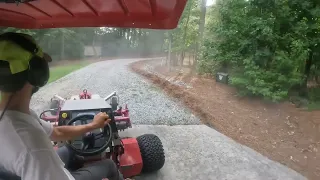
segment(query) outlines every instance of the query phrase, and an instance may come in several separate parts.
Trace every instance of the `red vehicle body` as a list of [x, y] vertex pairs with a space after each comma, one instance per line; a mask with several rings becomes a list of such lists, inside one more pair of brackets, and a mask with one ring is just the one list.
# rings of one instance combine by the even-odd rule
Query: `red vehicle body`
[[91, 99], [92, 94], [87, 92], [86, 88], [84, 91], [83, 89], [83, 91], [79, 96], [80, 99]]
[[[108, 159], [111, 158], [116, 162], [121, 173], [123, 174], [124, 178], [131, 177], [141, 174], [143, 166], [143, 163], [141, 155], [139, 146], [137, 141], [136, 138], [124, 138], [126, 139], [122, 139], [123, 147], [126, 151], [120, 156], [120, 160], [118, 161], [117, 158], [116, 160], [117, 156], [114, 152], [114, 154], [110, 153], [105, 153], [104, 157], [99, 156], [95, 157], [91, 157], [86, 159], [86, 163], [91, 163], [96, 161], [100, 161], [104, 159]], [[54, 145], [54, 149], [58, 149], [58, 145]]]
[[[142, 156], [140, 150], [139, 144], [136, 138], [125, 138], [121, 138], [121, 146], [114, 146], [112, 151], [104, 152], [101, 155], [85, 157], [85, 163], [91, 163], [95, 161], [99, 161], [106, 158], [111, 158], [117, 164], [119, 169], [125, 177], [132, 177], [138, 175], [142, 172], [143, 168], [143, 161]], [[129, 115], [129, 111], [126, 104], [124, 108], [118, 106], [118, 98], [114, 92], [104, 99], [111, 99], [111, 105], [114, 103], [115, 107], [118, 107], [113, 112], [117, 131], [122, 131], [130, 127], [131, 129], [131, 123]], [[67, 100], [55, 94], [55, 97], [51, 99], [51, 102], [57, 102], [53, 104], [57, 106], [53, 109], [48, 110], [41, 113], [40, 118], [44, 120], [53, 123], [56, 127], [61, 122], [61, 118], [60, 114], [61, 108]], [[85, 101], [87, 99], [91, 99], [95, 96], [89, 92], [85, 89], [78, 95], [78, 99], [74, 99], [73, 100], [74, 96], [68, 99], [72, 101], [75, 100]], [[47, 115], [45, 114], [54, 110], [55, 111], [54, 115]], [[59, 146], [59, 143], [55, 142], [54, 147], [56, 150]], [[116, 96], [117, 102], [112, 101], [112, 98]]]
[[[173, 29], [177, 27], [178, 22], [186, 4], [187, 0], [0, 0], [0, 27], [11, 27], [27, 29], [61, 28], [72, 27], [112, 27], [135, 28], [162, 29]], [[130, 177], [138, 175], [143, 171], [148, 171], [160, 169], [164, 163], [164, 153], [162, 159], [158, 162], [153, 159], [146, 159], [142, 152], [148, 150], [147, 145], [158, 146], [154, 149], [163, 149], [160, 139], [153, 135], [148, 134], [140, 136], [136, 138], [121, 138], [116, 130], [112, 134], [113, 143], [109, 152], [102, 153], [105, 157], [98, 156], [86, 157], [86, 162], [88, 163], [106, 158], [112, 158], [114, 162], [118, 165], [119, 169], [124, 175], [124, 177]], [[129, 111], [126, 106], [125, 108], [120, 108], [115, 110], [114, 124], [125, 122], [131, 126], [129, 115]], [[58, 109], [54, 110], [57, 115], [46, 116], [44, 112], [40, 115], [42, 119], [45, 119], [56, 124], [60, 119], [59, 115], [61, 110], [61, 102], [59, 102]], [[79, 95], [82, 101], [89, 100], [93, 96], [87, 92]], [[150, 168], [150, 163], [158, 167]]]
[[[51, 103], [53, 103], [53, 106], [50, 107], [51, 109], [47, 111], [45, 111], [40, 115], [40, 119], [47, 121], [51, 123], [55, 126], [58, 125], [59, 115], [60, 110], [62, 105], [63, 105], [63, 100], [58, 95], [58, 98], [52, 99], [51, 98]], [[127, 104], [126, 104], [124, 108], [120, 106], [120, 107], [116, 109], [114, 113], [115, 117], [114, 116], [118, 130], [122, 131], [128, 128], [131, 128], [132, 126], [129, 115], [129, 110]], [[79, 95], [78, 99], [90, 99], [92, 98], [92, 94], [85, 89]], [[56, 109], [54, 114], [48, 115], [48, 112], [52, 112], [54, 108], [55, 109]]]
[[36, 0], [18, 4], [15, 2], [24, 1], [26, 0], [10, 0], [14, 3], [0, 3], [0, 26], [5, 27], [13, 27], [31, 29], [56, 28], [65, 27], [117, 27], [138, 28], [161, 29], [172, 29], [176, 27], [186, 4], [187, 0]]

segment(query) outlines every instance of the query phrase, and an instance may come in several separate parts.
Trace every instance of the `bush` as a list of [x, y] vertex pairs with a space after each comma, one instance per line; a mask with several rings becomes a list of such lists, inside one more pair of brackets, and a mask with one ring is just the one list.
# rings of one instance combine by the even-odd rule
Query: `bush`
[[[202, 59], [199, 63], [199, 71], [213, 74], [218, 70], [222, 69], [229, 72], [231, 79], [231, 84], [238, 88], [241, 95], [260, 96], [268, 100], [279, 101], [288, 98], [288, 94], [291, 88], [298, 84], [300, 85], [305, 83], [309, 74], [308, 60], [314, 56], [310, 56], [318, 45], [313, 38], [320, 38], [320, 33], [314, 33], [314, 31], [319, 32], [319, 23], [312, 24], [314, 20], [305, 14], [316, 16], [320, 14], [320, 8], [314, 4], [312, 0], [306, 2], [298, 1], [291, 1], [288, 5], [287, 1], [282, 0], [278, 1], [258, 0], [218, 0], [215, 9], [216, 13], [210, 15], [208, 25], [208, 33], [210, 36], [204, 43], [204, 50], [202, 53]], [[315, 58], [312, 63], [316, 63]], [[309, 98], [319, 98], [313, 96]]]

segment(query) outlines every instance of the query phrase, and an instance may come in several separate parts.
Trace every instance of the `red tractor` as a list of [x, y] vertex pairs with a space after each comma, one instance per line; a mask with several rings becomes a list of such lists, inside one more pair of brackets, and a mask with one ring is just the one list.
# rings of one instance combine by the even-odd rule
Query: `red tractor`
[[[54, 142], [54, 147], [57, 148], [62, 145], [66, 145], [72, 149], [76, 154], [85, 157], [84, 161], [88, 163], [101, 160], [105, 158], [111, 158], [117, 164], [119, 169], [123, 174], [125, 178], [138, 175], [142, 172], [150, 172], [158, 170], [162, 168], [165, 162], [165, 156], [163, 146], [161, 141], [156, 135], [150, 134], [142, 135], [136, 138], [120, 137], [118, 131], [124, 130], [132, 126], [131, 125], [127, 104], [124, 109], [118, 106], [119, 98], [115, 92], [112, 93], [105, 98], [101, 98], [98, 94], [91, 94], [86, 90], [85, 90], [79, 95], [73, 96], [67, 100], [57, 95], [52, 99], [51, 104], [57, 106], [52, 109], [47, 110], [40, 114], [40, 118], [44, 120], [54, 122], [56, 126], [65, 125], [78, 125], [92, 121], [95, 115], [100, 112], [106, 112], [111, 119], [111, 123], [103, 129], [97, 130], [72, 141], [57, 143], [59, 142]], [[48, 116], [44, 115], [49, 111], [54, 115]]]
[[[59, 117], [60, 119], [59, 115], [61, 108], [66, 100], [66, 99], [73, 100], [97, 99], [101, 99], [100, 95], [96, 94], [92, 94], [85, 89], [78, 95], [74, 95], [69, 98], [62, 98], [62, 97], [58, 95], [54, 95], [54, 96], [51, 100], [50, 105], [50, 109], [49, 109], [45, 111], [40, 114], [40, 119], [51, 122], [54, 125], [58, 125]], [[103, 99], [106, 101], [110, 101], [110, 104], [114, 112], [114, 116], [118, 131], [122, 131], [128, 128], [131, 128], [132, 126], [129, 115], [129, 110], [127, 104], [125, 104], [124, 108], [118, 104], [119, 100], [119, 96], [117, 96], [116, 92], [113, 92], [105, 98]]]
[[[0, 26], [28, 29], [62, 28], [71, 27], [111, 27], [134, 28], [163, 29], [172, 29], [176, 28], [187, 1], [188, 0], [66, 0], [0, 0]], [[85, 91], [75, 98], [71, 98], [67, 100], [56, 95], [52, 101], [52, 109], [46, 111], [53, 113], [48, 116], [42, 113], [41, 118], [57, 124], [55, 125], [76, 125], [83, 123], [89, 123], [97, 112], [106, 112], [112, 118], [111, 123], [103, 129], [85, 135], [73, 141], [64, 142], [77, 154], [84, 156], [87, 163], [107, 158], [111, 158], [118, 166], [119, 170], [123, 173], [124, 177], [132, 177], [138, 175], [142, 172], [150, 172], [158, 170], [162, 168], [165, 162], [164, 150], [161, 141], [156, 135], [148, 134], [130, 138], [123, 138], [119, 136], [118, 131], [131, 127], [131, 124], [127, 107], [123, 108], [117, 106], [118, 99], [116, 94], [111, 94], [110, 97], [103, 98], [99, 98]]]

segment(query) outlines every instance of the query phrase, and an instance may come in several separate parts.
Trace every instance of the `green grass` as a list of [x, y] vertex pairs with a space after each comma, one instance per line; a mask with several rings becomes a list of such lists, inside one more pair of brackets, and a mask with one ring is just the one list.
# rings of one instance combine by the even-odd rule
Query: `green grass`
[[307, 109], [310, 111], [320, 110], [320, 102], [312, 102], [309, 104], [308, 105]]
[[63, 66], [59, 66], [50, 68], [50, 77], [48, 83], [55, 81], [74, 71], [79, 69], [89, 64], [88, 62], [81, 62], [83, 63], [75, 64], [71, 64]]
[[313, 87], [308, 89], [308, 95], [309, 97], [307, 98], [311, 100], [308, 106], [308, 110], [312, 111], [315, 110], [320, 110], [320, 87]]

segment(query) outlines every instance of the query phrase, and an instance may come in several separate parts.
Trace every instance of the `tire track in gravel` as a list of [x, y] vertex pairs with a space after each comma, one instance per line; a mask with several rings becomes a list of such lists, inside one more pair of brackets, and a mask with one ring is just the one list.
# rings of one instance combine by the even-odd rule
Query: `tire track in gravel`
[[54, 82], [47, 85], [39, 90], [34, 96], [31, 103], [31, 106], [38, 114], [49, 106], [50, 99], [56, 94], [58, 94], [63, 97], [69, 97], [75, 94], [79, 94], [84, 88], [93, 93], [104, 97], [116, 90], [119, 95], [121, 104], [127, 103], [130, 111], [130, 115], [134, 124], [161, 125], [185, 125], [200, 124], [199, 119], [194, 116], [190, 111], [183, 107], [181, 103], [176, 102], [172, 99], [169, 98], [157, 88], [147, 82], [139, 76], [129, 70], [127, 66], [132, 62], [137, 61], [137, 59], [125, 59], [121, 60], [109, 60], [95, 63], [76, 71]]

